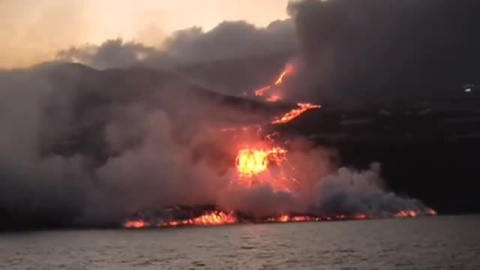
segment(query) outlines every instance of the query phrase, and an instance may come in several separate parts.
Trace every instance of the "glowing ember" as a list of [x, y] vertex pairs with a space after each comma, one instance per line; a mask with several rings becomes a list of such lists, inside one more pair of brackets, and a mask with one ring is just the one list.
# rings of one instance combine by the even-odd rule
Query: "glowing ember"
[[272, 123], [273, 124], [284, 124], [289, 122], [296, 118], [307, 111], [312, 109], [321, 108], [321, 105], [316, 105], [309, 103], [298, 103], [298, 108], [293, 109], [281, 117], [276, 118]]
[[274, 147], [270, 149], [259, 149], [251, 148], [241, 149], [238, 153], [236, 160], [236, 164], [237, 170], [240, 176], [249, 177], [263, 173], [267, 170], [270, 163], [274, 162], [279, 166], [285, 159], [285, 155], [288, 151], [284, 149], [279, 147]]

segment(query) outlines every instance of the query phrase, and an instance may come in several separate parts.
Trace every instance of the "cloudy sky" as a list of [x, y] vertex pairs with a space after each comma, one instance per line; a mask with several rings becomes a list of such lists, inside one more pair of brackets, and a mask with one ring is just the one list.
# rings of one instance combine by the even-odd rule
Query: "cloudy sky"
[[275, 20], [287, 18], [286, 6], [289, 0], [174, 0], [68, 0], [0, 0], [0, 68], [20, 67], [52, 59], [57, 51], [73, 46], [79, 46], [87, 43], [98, 44], [108, 39], [121, 37], [125, 40], [134, 40], [142, 42], [148, 45], [159, 45], [162, 39], [174, 31], [194, 26], [199, 26], [209, 30], [219, 23], [226, 20], [244, 20], [259, 26], [265, 26]]

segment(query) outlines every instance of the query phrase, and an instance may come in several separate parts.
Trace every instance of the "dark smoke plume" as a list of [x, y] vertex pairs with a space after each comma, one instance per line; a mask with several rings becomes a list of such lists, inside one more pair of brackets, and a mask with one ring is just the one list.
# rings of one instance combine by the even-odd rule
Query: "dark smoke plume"
[[480, 74], [477, 67], [480, 60], [480, 36], [476, 33], [480, 26], [480, 22], [477, 18], [480, 8], [476, 0], [457, 1], [453, 0], [332, 0], [328, 1], [306, 0], [304, 1], [292, 1], [289, 5], [289, 11], [295, 20], [302, 56], [307, 66], [303, 78], [304, 96], [324, 101], [355, 103], [369, 101], [383, 101], [398, 98], [429, 98], [443, 96], [462, 89], [463, 84], [480, 81]]
[[134, 42], [126, 42], [121, 39], [109, 40], [98, 46], [94, 45], [88, 45], [78, 48], [74, 47], [67, 50], [60, 51], [57, 56], [59, 60], [76, 61], [100, 69], [116, 67], [122, 67], [141, 64], [151, 67], [162, 68], [171, 68], [231, 59], [243, 58], [288, 52], [296, 48], [296, 40], [294, 26], [291, 20], [273, 22], [265, 28], [258, 28], [253, 25], [243, 21], [229, 22], [223, 22], [211, 30], [205, 32], [202, 28], [196, 27], [178, 31], [164, 41], [159, 48], [150, 47]]

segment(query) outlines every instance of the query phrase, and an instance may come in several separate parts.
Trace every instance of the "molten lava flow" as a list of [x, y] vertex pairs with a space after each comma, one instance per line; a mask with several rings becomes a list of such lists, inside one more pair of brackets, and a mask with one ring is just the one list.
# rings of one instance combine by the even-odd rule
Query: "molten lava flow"
[[267, 91], [271, 89], [271, 86], [265, 86], [267, 87], [263, 87], [254, 91], [255, 96], [260, 97], [264, 96], [265, 95]]
[[149, 227], [166, 227], [189, 226], [212, 226], [219, 225], [236, 224], [237, 220], [236, 216], [231, 212], [227, 213], [220, 211], [213, 211], [211, 212], [207, 212], [200, 216], [195, 218], [178, 220], [160, 221], [153, 225], [143, 220], [138, 219], [130, 220], [124, 223], [124, 228], [129, 229], [139, 229]]
[[370, 217], [364, 214], [356, 214], [355, 216], [354, 214], [354, 219], [358, 220], [369, 219]]
[[282, 84], [285, 77], [294, 71], [294, 66], [291, 64], [287, 64], [286, 68], [282, 71], [281, 75], [280, 75], [275, 83], [275, 85], [280, 85]]
[[293, 109], [285, 114], [281, 117], [277, 117], [272, 123], [273, 124], [284, 124], [289, 122], [296, 118], [307, 111], [312, 109], [321, 108], [321, 105], [316, 105], [309, 103], [298, 103], [298, 108]]
[[134, 220], [131, 220], [124, 223], [124, 228], [131, 229], [137, 229], [144, 228], [149, 226], [149, 224], [142, 220], [138, 219]]
[[278, 220], [278, 221], [283, 223], [288, 222], [291, 220], [290, 216], [286, 215], [282, 215]]
[[275, 94], [273, 94], [265, 100], [268, 102], [277, 102], [282, 100], [282, 99], [279, 95]]
[[236, 164], [237, 170], [240, 176], [246, 177], [250, 177], [261, 174], [267, 171], [268, 167], [271, 162], [275, 162], [277, 165], [281, 165], [285, 159], [285, 155], [287, 152], [287, 150], [280, 147], [274, 147], [270, 149], [263, 149], [249, 148], [241, 149], [238, 153], [236, 160]]
[[233, 213], [215, 212], [210, 212], [194, 219], [193, 218], [192, 224], [195, 225], [216, 225], [233, 224], [236, 222], [236, 218], [234, 214]]
[[418, 213], [413, 210], [403, 210], [396, 214], [396, 217], [401, 218], [413, 217], [417, 217], [418, 215]]
[[298, 216], [292, 215], [294, 216], [288, 215], [280, 215], [282, 216], [275, 217], [271, 217], [267, 219], [267, 222], [278, 223], [283, 223], [302, 222], [317, 222], [322, 220], [322, 219], [318, 217], [308, 216]]
[[[302, 188], [296, 178], [294, 166], [287, 161], [287, 149], [277, 146], [275, 137], [281, 135], [277, 132], [265, 135], [263, 127], [259, 124], [245, 126], [216, 128], [212, 132], [233, 133], [231, 137], [237, 140], [247, 140], [249, 146], [240, 148], [237, 153], [236, 160], [236, 174], [231, 180], [232, 188], [240, 187], [241, 192], [258, 184], [269, 187], [275, 192], [279, 191], [286, 192], [294, 196], [301, 195]], [[143, 220], [137, 216], [123, 223], [124, 228], [137, 229], [148, 227], [206, 226], [211, 226], [249, 222], [260, 223], [258, 222], [277, 223], [360, 220], [383, 217], [391, 217], [404, 218], [421, 216], [438, 215], [433, 209], [414, 210], [404, 209], [397, 213], [376, 216], [372, 214], [362, 213], [357, 213], [353, 215], [340, 213], [327, 215], [317, 215], [313, 214], [293, 215], [283, 211], [278, 215], [259, 218], [247, 217], [243, 214], [236, 216], [234, 212], [213, 211], [203, 212], [201, 216], [193, 217], [193, 211], [186, 215], [192, 218], [174, 219], [152, 219]], [[268, 102], [275, 102], [281, 100], [281, 96], [274, 92], [283, 82], [286, 76], [294, 71], [293, 65], [287, 65], [285, 69], [274, 84], [256, 90], [254, 94], [258, 97], [265, 97]], [[309, 103], [298, 103], [297, 107], [281, 116], [276, 117], [270, 124], [286, 124], [309, 110], [320, 108], [322, 106]], [[180, 216], [172, 214], [169, 216]], [[254, 137], [254, 141], [249, 141]]]
[[[257, 223], [287, 223], [310, 222], [335, 221], [356, 220], [361, 220], [375, 218], [375, 217], [364, 214], [356, 214], [352, 216], [347, 216], [342, 214], [331, 216], [322, 216], [306, 215], [308, 216], [286, 214], [260, 219], [238, 219], [236, 215], [232, 212], [227, 213], [222, 211], [209, 211], [200, 216], [195, 218], [174, 220], [154, 222], [149, 222], [136, 218], [128, 221], [124, 223], [124, 228], [129, 229], [138, 229], [152, 227], [166, 227], [189, 226], [210, 226], [227, 225], [241, 223], [248, 223], [252, 222]], [[429, 209], [425, 211], [403, 210], [394, 216], [397, 218], [413, 218], [421, 216], [430, 216], [438, 214], [433, 209]]]
[[[261, 88], [254, 91], [254, 95], [257, 97], [262, 97], [266, 96], [267, 92], [270, 92], [278, 88], [283, 82], [286, 76], [293, 72], [295, 67], [291, 64], [287, 64], [285, 68], [279, 76], [273, 85], [269, 85]], [[282, 97], [277, 93], [270, 93], [268, 97], [264, 99], [268, 102], [277, 102], [282, 100]]]
[[396, 214], [395, 217], [400, 218], [411, 218], [421, 216], [436, 216], [437, 214], [438, 213], [434, 210], [429, 208], [429, 209], [423, 211], [407, 210], [403, 210]]

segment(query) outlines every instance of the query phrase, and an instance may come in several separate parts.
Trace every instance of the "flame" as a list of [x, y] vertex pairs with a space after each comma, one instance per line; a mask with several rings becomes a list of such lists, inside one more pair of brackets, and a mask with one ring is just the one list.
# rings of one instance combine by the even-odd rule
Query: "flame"
[[274, 147], [270, 149], [265, 149], [247, 148], [239, 150], [236, 160], [236, 164], [237, 170], [240, 176], [248, 177], [252, 177], [263, 173], [268, 170], [269, 163], [274, 162], [279, 166], [285, 159], [285, 155], [287, 152], [287, 150], [280, 147]]
[[284, 124], [289, 122], [296, 118], [307, 111], [312, 109], [321, 108], [321, 105], [316, 105], [309, 103], [299, 103], [297, 104], [298, 108], [293, 109], [282, 116], [277, 118], [273, 120], [272, 124]]

